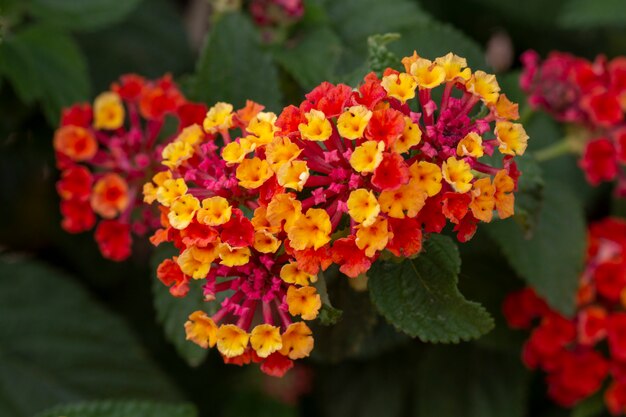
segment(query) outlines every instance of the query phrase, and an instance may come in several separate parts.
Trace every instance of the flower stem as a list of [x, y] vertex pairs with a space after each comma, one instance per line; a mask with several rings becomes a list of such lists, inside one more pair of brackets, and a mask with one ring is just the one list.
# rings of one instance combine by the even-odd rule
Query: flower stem
[[534, 153], [535, 159], [539, 162], [544, 162], [555, 158], [572, 152], [573, 150], [570, 141], [566, 139], [563, 139], [539, 150]]

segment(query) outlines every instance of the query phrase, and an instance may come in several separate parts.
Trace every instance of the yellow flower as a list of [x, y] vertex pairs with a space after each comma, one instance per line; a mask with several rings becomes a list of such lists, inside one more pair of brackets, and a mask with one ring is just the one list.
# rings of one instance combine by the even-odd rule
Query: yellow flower
[[376, 198], [372, 191], [361, 188], [351, 192], [347, 201], [348, 213], [353, 220], [366, 226], [371, 225], [376, 219], [380, 211], [380, 207]]
[[307, 162], [298, 160], [289, 162], [281, 166], [277, 173], [277, 180], [279, 184], [284, 187], [293, 189], [297, 191], [301, 191], [306, 183], [310, 175]]
[[249, 247], [238, 248], [234, 248], [229, 245], [225, 243], [221, 243], [218, 248], [218, 253], [221, 260], [220, 264], [230, 267], [246, 265], [249, 262], [249, 258], [251, 254]]
[[497, 116], [503, 118], [511, 120], [515, 120], [519, 119], [519, 108], [518, 104], [512, 102], [507, 98], [506, 94], [500, 94], [495, 107]]
[[368, 226], [360, 225], [356, 226], [357, 230], [355, 242], [358, 248], [365, 251], [366, 256], [373, 257], [377, 251], [382, 251], [386, 246], [389, 240], [393, 237], [393, 233], [389, 232], [387, 219], [379, 216], [372, 225]]
[[466, 156], [470, 156], [478, 158], [482, 157], [484, 155], [484, 151], [482, 145], [482, 137], [474, 132], [470, 132], [458, 143], [457, 148], [457, 155], [461, 157]]
[[301, 214], [295, 221], [292, 227], [287, 230], [291, 246], [297, 250], [302, 250], [312, 248], [316, 250], [328, 243], [330, 241], [331, 225], [330, 219], [326, 211], [323, 209], [309, 208], [305, 214]]
[[184, 161], [192, 157], [195, 149], [187, 142], [175, 140], [167, 145], [162, 152], [162, 164], [166, 166], [171, 169], [178, 167]]
[[197, 124], [193, 124], [184, 128], [180, 133], [176, 139], [176, 141], [181, 141], [187, 143], [192, 146], [200, 142], [204, 137], [204, 133], [201, 127]]
[[93, 108], [94, 118], [93, 125], [95, 129], [114, 130], [123, 126], [125, 117], [125, 110], [120, 97], [116, 92], [104, 92], [95, 99]]
[[441, 169], [435, 164], [423, 161], [413, 163], [409, 168], [412, 180], [411, 182], [416, 188], [425, 192], [430, 198], [440, 192], [442, 187], [441, 183], [442, 177]]
[[153, 176], [152, 181], [144, 184], [143, 189], [143, 193], [144, 197], [143, 201], [148, 204], [152, 204], [157, 198], [157, 192], [158, 188], [162, 186], [167, 179], [171, 179], [172, 175], [170, 171], [161, 171]]
[[376, 141], [367, 141], [356, 148], [350, 158], [350, 163], [354, 170], [361, 173], [371, 173], [379, 166], [382, 161], [383, 157], [384, 143]]
[[347, 139], [354, 140], [362, 137], [365, 129], [367, 127], [368, 123], [371, 118], [373, 113], [363, 105], [357, 105], [349, 108], [338, 117], [337, 124], [337, 128], [340, 135]]
[[280, 225], [274, 225], [268, 220], [267, 216], [267, 212], [268, 208], [265, 206], [260, 206], [255, 209], [251, 222], [254, 227], [254, 229], [258, 231], [263, 230], [267, 231], [271, 233], [278, 233], [281, 229]]
[[308, 273], [298, 268], [297, 263], [291, 262], [282, 267], [280, 272], [280, 276], [282, 280], [288, 283], [297, 285], [306, 286], [313, 282], [317, 282], [317, 276]]
[[274, 172], [278, 172], [281, 166], [290, 162], [297, 158], [302, 151], [297, 144], [293, 143], [288, 137], [280, 137], [275, 139], [272, 143], [268, 144], [265, 149], [265, 155], [266, 159], [271, 166]]
[[403, 133], [392, 145], [392, 150], [397, 153], [402, 153], [407, 152], [411, 148], [416, 145], [420, 143], [422, 135], [421, 130], [417, 124], [413, 123], [410, 117], [405, 116], [404, 119], [405, 123], [405, 127]]
[[443, 177], [452, 187], [457, 192], [464, 193], [470, 190], [472, 186], [471, 182], [473, 178], [470, 165], [465, 160], [458, 160], [454, 157], [450, 157], [442, 164], [442, 173]]
[[232, 213], [232, 208], [227, 200], [220, 196], [216, 196], [208, 198], [202, 200], [202, 207], [197, 212], [197, 220], [201, 223], [210, 226], [219, 226], [229, 221]]
[[303, 139], [314, 141], [325, 141], [331, 136], [332, 130], [331, 123], [327, 120], [325, 114], [322, 112], [314, 109], [304, 115], [306, 116], [307, 123], [300, 123], [298, 127]]
[[194, 246], [190, 246], [181, 253], [181, 255], [177, 258], [177, 262], [183, 273], [195, 279], [201, 279], [205, 278], [210, 270], [211, 264], [216, 259], [216, 249], [213, 245], [206, 248], [201, 248]]
[[378, 200], [382, 211], [392, 218], [405, 218], [405, 211], [407, 216], [411, 218], [415, 217], [424, 206], [427, 196], [426, 192], [422, 190], [415, 184], [415, 180], [411, 180], [408, 184], [402, 186], [395, 190], [386, 190], [381, 193]]
[[248, 344], [249, 336], [246, 331], [232, 324], [227, 324], [219, 327], [216, 337], [217, 337], [217, 347], [219, 352], [225, 357], [230, 358], [243, 354]]
[[286, 297], [286, 301], [288, 305], [289, 313], [294, 316], [299, 315], [301, 316], [303, 320], [312, 320], [316, 318], [321, 307], [321, 299], [315, 288], [311, 286], [306, 286], [298, 288], [294, 286], [289, 286]]
[[311, 330], [309, 328], [304, 322], [297, 322], [289, 325], [282, 336], [282, 348], [279, 353], [287, 356], [291, 359], [294, 360], [308, 357], [314, 346], [314, 341]]
[[186, 340], [189, 340], [206, 349], [210, 347], [214, 347], [217, 341], [217, 326], [211, 318], [204, 312], [199, 310], [192, 313], [184, 325], [186, 336]]
[[265, 253], [275, 253], [281, 245], [282, 242], [278, 239], [271, 233], [266, 230], [256, 230], [254, 237], [254, 247], [258, 252]]
[[399, 100], [403, 103], [415, 97], [415, 91], [417, 87], [417, 83], [416, 78], [409, 74], [405, 73], [398, 74], [390, 74], [383, 77], [381, 85], [387, 92], [390, 97], [393, 97]]
[[499, 216], [502, 220], [514, 214], [514, 196], [512, 193], [515, 188], [514, 180], [508, 175], [507, 171], [503, 169], [498, 172], [494, 178], [493, 184], [496, 190], [494, 195], [496, 208]]
[[436, 58], [435, 62], [443, 68], [445, 72], [445, 81], [452, 81], [458, 78], [465, 80], [469, 79], [471, 75], [471, 70], [467, 68], [467, 63], [466, 59], [458, 56], [452, 53], [449, 53], [442, 57]]
[[282, 347], [282, 340], [279, 328], [268, 324], [262, 324], [255, 326], [250, 335], [250, 344], [260, 358], [265, 358], [274, 352], [279, 351]]
[[184, 180], [185, 179], [171, 179], [171, 172], [168, 176], [157, 189], [156, 194], [156, 198], [161, 205], [168, 207], [178, 198], [187, 193], [188, 188]]
[[232, 126], [233, 110], [233, 105], [223, 102], [219, 102], [212, 106], [207, 113], [203, 123], [203, 127], [206, 132], [211, 134], [216, 133], [220, 130], [227, 130]]
[[495, 188], [491, 183], [490, 178], [481, 178], [474, 182], [472, 188], [472, 201], [469, 206], [474, 217], [479, 220], [486, 222], [490, 222], [492, 220], [495, 203], [494, 193], [495, 195]]
[[521, 124], [517, 123], [513, 123], [506, 121], [497, 121], [494, 133], [495, 133], [499, 144], [498, 150], [503, 154], [510, 155], [523, 155], [527, 147], [527, 142], [529, 138]]
[[268, 112], [259, 112], [250, 122], [246, 130], [253, 136], [248, 136], [252, 143], [258, 145], [262, 145], [270, 143], [274, 140], [274, 134], [277, 130], [275, 123], [277, 119], [276, 113]]
[[171, 205], [168, 214], [168, 219], [172, 227], [180, 230], [186, 228], [192, 221], [197, 211], [200, 207], [200, 203], [197, 198], [189, 194], [185, 194], [175, 200]]
[[273, 173], [269, 165], [266, 160], [263, 160], [257, 157], [250, 159], [244, 159], [236, 170], [236, 177], [239, 181], [239, 185], [248, 189], [254, 189], [259, 187], [273, 175]]
[[446, 77], [446, 72], [443, 67], [427, 59], [422, 58], [418, 58], [410, 65], [410, 74], [414, 76], [418, 86], [423, 89], [432, 89], [442, 84]]
[[475, 72], [472, 76], [466, 83], [466, 87], [468, 91], [479, 96], [486, 104], [495, 104], [498, 99], [500, 88], [496, 79], [495, 75], [486, 73], [480, 70]]
[[222, 149], [221, 157], [229, 166], [235, 164], [240, 163], [243, 161], [247, 154], [255, 150], [256, 145], [252, 143], [248, 138], [242, 138], [238, 141], [229, 143]]
[[302, 208], [301, 202], [295, 198], [294, 193], [282, 193], [273, 196], [267, 208], [266, 216], [271, 225], [276, 227], [280, 227], [284, 224], [284, 230], [290, 230], [293, 226], [296, 220], [301, 216]]

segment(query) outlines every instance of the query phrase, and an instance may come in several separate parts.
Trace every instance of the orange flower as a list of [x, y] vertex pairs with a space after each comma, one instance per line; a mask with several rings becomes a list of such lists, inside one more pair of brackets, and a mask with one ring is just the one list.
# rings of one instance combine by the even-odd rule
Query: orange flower
[[95, 183], [92, 192], [90, 203], [94, 211], [105, 218], [113, 218], [122, 212], [127, 208], [129, 201], [128, 190], [128, 186], [125, 180], [117, 174], [113, 173], [107, 173]]

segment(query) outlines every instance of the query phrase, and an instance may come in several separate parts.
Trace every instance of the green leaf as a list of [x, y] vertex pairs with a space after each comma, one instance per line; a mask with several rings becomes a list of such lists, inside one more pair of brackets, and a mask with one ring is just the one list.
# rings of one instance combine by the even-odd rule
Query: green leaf
[[528, 388], [528, 372], [524, 369], [518, 356], [478, 349], [469, 345], [430, 348], [422, 357], [418, 369], [417, 393], [414, 395], [416, 416], [421, 417], [503, 417], [525, 417], [526, 400]]
[[105, 398], [114, 399], [156, 399], [165, 401], [179, 399], [179, 393], [150, 359], [122, 320], [102, 307], [71, 279], [56, 270], [38, 263], [10, 262], [6, 259], [0, 259], [0, 415], [4, 417], [27, 417], [57, 404]]
[[387, 45], [400, 39], [401, 35], [396, 33], [383, 34], [373, 35], [368, 38], [368, 56], [369, 68], [380, 76], [387, 67], [395, 68], [399, 68], [400, 64], [400, 59], [393, 53], [388, 50]]
[[48, 120], [52, 124], [57, 124], [61, 108], [88, 98], [90, 86], [85, 60], [74, 40], [67, 35], [42, 26], [31, 26], [7, 37], [0, 45], [0, 72], [8, 78], [21, 100], [29, 104], [37, 100], [41, 102]]
[[97, 29], [116, 22], [122, 19], [134, 9], [139, 4], [141, 0], [125, 0], [123, 1], [115, 0], [30, 0], [30, 12], [47, 23], [53, 24], [66, 29], [87, 30]]
[[249, 389], [237, 393], [227, 399], [224, 412], [221, 415], [225, 417], [295, 417], [298, 415], [294, 407], [278, 401], [266, 395], [264, 395]]
[[457, 343], [461, 340], [475, 339], [493, 329], [493, 320], [486, 310], [477, 303], [467, 301], [457, 289], [458, 277], [460, 269], [460, 259], [457, 246], [448, 236], [432, 235], [425, 241], [423, 252], [414, 260], [408, 259], [401, 263], [387, 262], [376, 262], [368, 274], [371, 299], [381, 314], [398, 329], [413, 337], [417, 337], [425, 342]]
[[320, 27], [306, 33], [301, 37], [292, 40], [287, 44], [273, 49], [274, 56], [278, 63], [306, 90], [312, 89], [323, 81], [333, 81], [336, 66], [342, 50], [341, 41], [333, 31], [328, 28]]
[[572, 410], [571, 417], [597, 417], [601, 415], [605, 412], [606, 408], [603, 396], [600, 392], [594, 395], [585, 399], [576, 405]]
[[560, 15], [557, 21], [558, 25], [564, 28], [571, 29], [602, 28], [609, 26], [623, 28], [626, 24], [626, 3], [622, 0], [569, 0], [563, 7]]
[[171, 404], [155, 402], [135, 401], [95, 401], [58, 406], [36, 415], [36, 417], [57, 417], [61, 416], [66, 417], [197, 417], [198, 414], [194, 406], [190, 404]]
[[228, 13], [221, 17], [213, 27], [201, 55], [196, 72], [195, 88], [197, 96], [195, 98], [210, 104], [220, 101], [226, 101], [237, 107], [245, 105], [246, 99], [254, 100], [264, 105], [270, 110], [279, 110], [281, 106], [281, 96], [277, 69], [269, 54], [262, 49], [258, 33], [249, 18], [239, 13]]
[[190, 341], [186, 340], [184, 325], [191, 313], [197, 310], [206, 310], [209, 306], [218, 307], [218, 302], [209, 303], [203, 302], [201, 281], [191, 280], [189, 293], [184, 297], [178, 298], [171, 295], [168, 288], [156, 278], [156, 270], [161, 261], [178, 253], [174, 248], [166, 245], [161, 245], [154, 253], [151, 260], [152, 272], [152, 286], [154, 306], [157, 314], [157, 320], [163, 325], [163, 329], [166, 339], [172, 342], [179, 355], [185, 359], [189, 365], [196, 366], [202, 363], [208, 354], [208, 350], [201, 347]]
[[384, 1], [374, 0], [320, 0], [327, 14], [327, 20], [334, 32], [339, 36], [344, 46], [343, 53], [340, 60], [338, 73], [344, 77], [348, 77], [347, 81], [359, 80], [369, 71], [364, 62], [368, 47], [367, 40], [370, 35], [398, 32], [411, 32], [430, 20], [430, 16], [419, 7], [417, 2], [406, 0], [388, 0]]
[[526, 237], [531, 237], [539, 218], [544, 197], [544, 182], [541, 169], [535, 159], [525, 155], [517, 159], [518, 168], [522, 173], [518, 183], [518, 190], [515, 197], [515, 219], [520, 225], [524, 231]]
[[86, 55], [93, 84], [97, 91], [108, 89], [111, 82], [123, 74], [134, 72], [146, 77], [159, 77], [168, 72], [178, 74], [191, 71], [193, 67], [193, 57], [181, 16], [172, 2], [163, 0], [143, 0], [139, 6], [123, 21], [93, 33], [80, 33], [77, 38]]
[[321, 415], [328, 417], [397, 417], [410, 415], [407, 408], [410, 391], [415, 373], [415, 366], [411, 363], [414, 359], [411, 351], [403, 350], [387, 354], [373, 360], [361, 361], [346, 361], [329, 366], [317, 368], [315, 381], [317, 394], [314, 399], [322, 411]]
[[475, 69], [481, 68], [485, 68], [485, 60], [483, 52], [480, 46], [476, 42], [460, 31], [449, 25], [434, 21], [423, 22], [417, 26], [412, 26], [399, 31], [401, 37], [398, 41], [391, 44], [389, 49], [394, 52], [400, 57], [411, 55], [415, 49], [419, 55], [429, 59], [433, 59], [446, 54], [452, 52], [467, 59], [469, 66]]
[[545, 199], [532, 239], [526, 239], [520, 226], [511, 219], [491, 223], [484, 228], [498, 244], [511, 266], [530, 285], [554, 308], [567, 315], [573, 313], [575, 294], [584, 259], [586, 243], [586, 231], [583, 210], [580, 201], [573, 196], [566, 185], [553, 181], [547, 181], [545, 191]]

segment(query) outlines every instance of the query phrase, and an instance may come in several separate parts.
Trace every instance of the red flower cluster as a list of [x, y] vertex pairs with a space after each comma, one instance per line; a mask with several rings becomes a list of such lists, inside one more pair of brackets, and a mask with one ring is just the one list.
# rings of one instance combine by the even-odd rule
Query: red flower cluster
[[587, 142], [580, 165], [585, 172], [589, 182], [593, 184], [618, 179], [618, 191], [620, 195], [626, 194], [626, 173], [621, 166], [626, 164], [626, 124], [624, 120], [624, 111], [626, 107], [626, 57], [618, 57], [608, 61], [604, 56], [598, 56], [594, 62], [565, 53], [553, 52], [542, 62], [536, 52], [528, 51], [521, 56], [524, 67], [524, 71], [520, 79], [521, 88], [527, 93], [531, 107], [543, 109], [552, 115], [556, 120], [580, 125], [586, 129], [591, 140]]
[[301, 19], [304, 14], [304, 4], [302, 0], [251, 0], [249, 7], [250, 13], [258, 26], [279, 26], [296, 22]]
[[534, 327], [530, 337], [523, 348], [522, 358], [526, 366], [532, 369], [538, 368], [546, 372], [550, 396], [561, 405], [570, 407], [598, 391], [607, 377], [612, 381], [604, 394], [605, 402], [612, 415], [626, 415], [626, 221], [615, 219], [607, 219], [590, 226], [588, 253], [585, 272], [581, 276], [577, 299], [577, 314], [572, 318], [567, 318], [554, 311], [529, 288], [509, 295], [503, 304], [503, 313], [512, 328], [527, 329]]
[[171, 139], [164, 139], [166, 135], [164, 127], [166, 117], [170, 116], [177, 120], [179, 130], [189, 124], [203, 119], [206, 112], [206, 106], [187, 102], [169, 76], [153, 81], [148, 81], [136, 75], [125, 75], [106, 92], [99, 95], [92, 104], [78, 104], [64, 110], [60, 125], [55, 134], [53, 142], [58, 166], [62, 175], [56, 186], [61, 199], [62, 227], [71, 234], [89, 230], [96, 224], [97, 218], [101, 218], [96, 228], [95, 238], [104, 257], [117, 261], [125, 260], [131, 253], [131, 232], [140, 235], [159, 227], [158, 213], [142, 204], [141, 188], [146, 180], [161, 168], [159, 162], [161, 148]]

